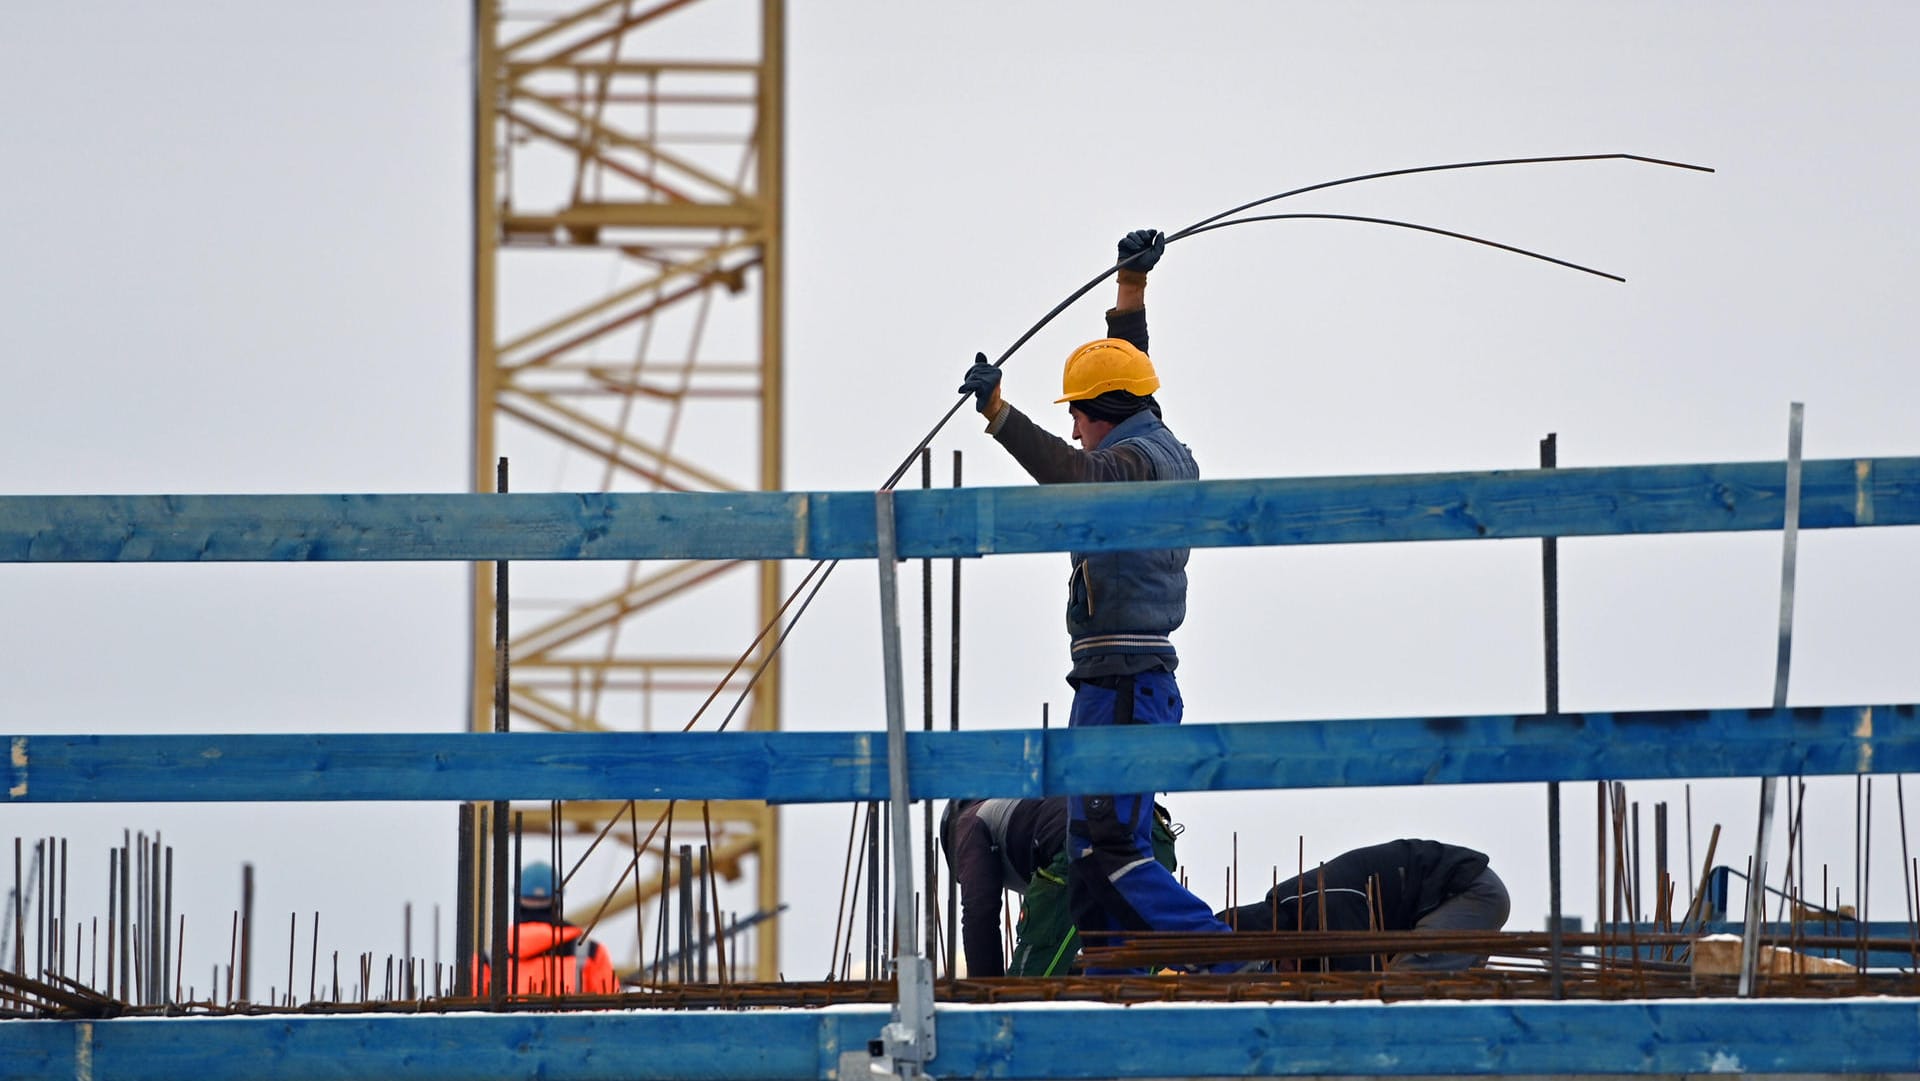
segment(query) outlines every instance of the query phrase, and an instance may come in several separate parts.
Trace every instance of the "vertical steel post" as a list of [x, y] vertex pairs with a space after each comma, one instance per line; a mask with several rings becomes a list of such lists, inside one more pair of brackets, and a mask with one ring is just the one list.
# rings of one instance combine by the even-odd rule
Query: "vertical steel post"
[[[925, 862], [923, 882], [924, 955], [931, 961], [938, 956], [937, 923], [937, 852], [934, 835], [933, 800], [927, 800], [923, 806], [923, 858]], [[931, 557], [921, 559], [923, 731], [932, 731], [934, 726], [933, 650], [933, 590]], [[921, 486], [924, 491], [931, 488], [931, 448], [923, 448], [921, 454]]]
[[[1559, 782], [1549, 782], [1547, 788], [1549, 865], [1550, 877], [1550, 994], [1555, 999], [1564, 998], [1561, 830], [1561, 803]], [[1559, 663], [1557, 573], [1557, 537], [1542, 538], [1543, 607], [1545, 684], [1545, 715], [1550, 720], [1559, 715]], [[1540, 442], [1540, 464], [1543, 471], [1557, 468], [1557, 433], [1550, 433]]]
[[[1783, 553], [1776, 669], [1773, 704], [1775, 710], [1785, 709], [1790, 665], [1797, 536], [1800, 500], [1803, 403], [1795, 402], [1790, 404], [1790, 415], [1785, 502], [1783, 514]], [[1763, 911], [1767, 848], [1775, 804], [1775, 777], [1761, 779], [1758, 827], [1749, 883], [1742, 947], [1742, 962], [1738, 992], [1743, 998], [1753, 995]]]
[[[914, 880], [909, 830], [909, 789], [904, 713], [904, 694], [899, 621], [893, 493], [883, 489], [876, 493], [876, 530], [887, 729], [890, 822], [894, 836], [891, 844], [898, 856], [894, 876], [896, 913], [912, 913]], [[935, 1054], [934, 1005], [929, 962], [919, 951], [909, 920], [902, 918], [895, 923], [894, 951], [900, 996], [891, 1022], [882, 1031], [882, 1045], [896, 1077], [919, 1077]]]
[[[505, 1006], [510, 987], [508, 928], [511, 912], [508, 894], [509, 838], [507, 831], [509, 811], [508, 800], [494, 800], [492, 817], [491, 939], [492, 973], [489, 998], [492, 1009], [501, 1010]], [[509, 732], [508, 614], [509, 610], [508, 561], [495, 562], [495, 631], [493, 723], [495, 733]], [[508, 460], [503, 456], [497, 460], [495, 492], [503, 495], [508, 492]]]
[[[959, 731], [959, 719], [961, 659], [961, 558], [951, 559], [950, 636], [949, 730]], [[950, 979], [956, 976], [958, 960], [958, 906], [957, 883], [949, 875], [946, 906], [947, 920], [945, 943], [947, 958], [946, 974]], [[962, 452], [956, 448], [953, 452], [952, 488], [962, 487]]]
[[679, 851], [679, 868], [677, 885], [679, 896], [677, 967], [678, 979], [683, 986], [690, 984], [693, 978], [692, 956], [693, 884], [694, 869], [691, 844], [681, 844]]
[[166, 974], [173, 969], [173, 955], [176, 947], [173, 937], [173, 850], [169, 845], [164, 852], [164, 911], [162, 923], [164, 939], [159, 968], [161, 1002], [169, 1004], [173, 1001], [167, 985]]
[[[242, 903], [238, 921], [239, 949], [239, 996], [241, 1001], [250, 1001], [251, 949], [251, 934], [254, 893], [254, 868], [250, 862], [242, 866]], [[127, 954], [126, 939], [123, 934], [122, 945], [122, 985], [124, 993], [126, 975], [124, 961]], [[125, 877], [123, 865], [122, 884], [122, 906], [123, 918], [125, 913]]]
[[466, 997], [474, 992], [472, 976], [476, 966], [474, 906], [474, 884], [476, 880], [475, 838], [476, 806], [470, 802], [462, 802], [458, 808], [455, 925], [453, 991], [454, 997]]

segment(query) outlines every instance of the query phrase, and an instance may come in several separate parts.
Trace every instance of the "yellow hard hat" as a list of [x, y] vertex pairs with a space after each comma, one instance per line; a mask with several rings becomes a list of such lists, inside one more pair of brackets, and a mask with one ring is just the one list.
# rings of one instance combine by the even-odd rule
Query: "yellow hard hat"
[[1142, 396], [1150, 395], [1161, 386], [1149, 356], [1123, 339], [1103, 338], [1088, 343], [1075, 350], [1066, 361], [1063, 374], [1063, 395], [1055, 403], [1088, 400], [1110, 391], [1123, 390]]

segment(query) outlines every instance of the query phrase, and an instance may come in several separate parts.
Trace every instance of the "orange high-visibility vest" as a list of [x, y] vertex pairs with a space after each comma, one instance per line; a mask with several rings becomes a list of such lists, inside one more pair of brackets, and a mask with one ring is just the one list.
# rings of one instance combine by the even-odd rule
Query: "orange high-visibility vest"
[[[609, 955], [605, 949], [590, 940], [581, 941], [571, 953], [555, 952], [581, 938], [584, 932], [579, 927], [538, 922], [516, 924], [510, 931], [509, 947], [514, 957], [514, 996], [529, 997], [575, 994], [610, 994], [618, 991], [618, 983]], [[490, 989], [491, 967], [481, 961], [477, 967], [477, 993], [484, 994]]]

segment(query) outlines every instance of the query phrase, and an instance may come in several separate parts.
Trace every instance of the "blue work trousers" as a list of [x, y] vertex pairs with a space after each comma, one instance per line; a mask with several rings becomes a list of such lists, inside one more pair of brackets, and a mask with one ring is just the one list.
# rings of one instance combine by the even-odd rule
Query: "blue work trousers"
[[[1181, 885], [1170, 870], [1155, 860], [1151, 839], [1154, 793], [1070, 796], [1068, 836], [1070, 909], [1075, 924], [1090, 945], [1114, 944], [1118, 937], [1099, 933], [1129, 931], [1230, 931], [1209, 906]], [[1131, 675], [1078, 683], [1069, 720], [1070, 729], [1131, 724], [1178, 725], [1184, 710], [1172, 672], [1153, 671]], [[1134, 971], [1088, 969], [1089, 974]]]

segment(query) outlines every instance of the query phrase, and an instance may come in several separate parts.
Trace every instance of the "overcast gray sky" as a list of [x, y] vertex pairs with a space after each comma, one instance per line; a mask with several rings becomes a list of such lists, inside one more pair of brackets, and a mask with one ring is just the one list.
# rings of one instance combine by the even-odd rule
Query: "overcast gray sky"
[[[1289, 208], [1401, 218], [1488, 237], [1625, 275], [1624, 285], [1428, 235], [1324, 221], [1245, 226], [1174, 245], [1148, 297], [1168, 419], [1213, 478], [1529, 468], [1550, 431], [1567, 466], [1776, 459], [1784, 455], [1789, 401], [1805, 401], [1808, 458], [1920, 453], [1908, 294], [1920, 272], [1913, 205], [1919, 11], [1911, 5], [983, 3], [948, 8], [845, 2], [793, 6], [788, 47], [788, 487], [873, 488], [943, 410], [975, 349], [994, 353], [1110, 260], [1114, 238], [1139, 225], [1172, 229], [1265, 194], [1351, 174], [1484, 157], [1630, 152], [1714, 166], [1712, 176], [1612, 162], [1384, 180], [1294, 201]], [[0, 489], [10, 493], [460, 491], [468, 484], [469, 89], [467, 4], [0, 4], [0, 381]], [[15, 566], [0, 571], [1, 730], [9, 732], [448, 730], [462, 725], [466, 664], [464, 567], [440, 566]], [[1193, 722], [1532, 711], [1542, 704], [1537, 543], [1497, 542], [1196, 552], [1180, 674]], [[261, 914], [322, 912], [322, 949], [398, 951], [401, 902], [449, 902], [452, 808], [448, 807], [41, 807], [9, 810], [0, 837], [62, 835], [93, 862], [123, 826], [163, 830], [188, 869], [189, 981], [207, 978], [244, 859], [261, 866]], [[1563, 709], [1764, 706], [1771, 697], [1781, 549], [1778, 536], [1577, 539], [1561, 545]], [[1485, 849], [1513, 889], [1515, 927], [1540, 927], [1547, 905], [1542, 787], [1175, 795], [1184, 858], [1208, 897], [1237, 836], [1244, 879], [1264, 880], [1305, 835], [1308, 861], [1393, 836], [1427, 835]], [[1920, 588], [1913, 529], [1802, 535], [1792, 703], [1920, 702], [1911, 634]], [[996, 558], [968, 565], [963, 724], [1026, 727], [1067, 704], [1058, 555]], [[785, 709], [790, 729], [875, 729], [883, 724], [873, 574], [844, 567], [789, 644]], [[787, 974], [823, 972], [846, 810], [786, 812]], [[1066, 313], [1007, 364], [1007, 397], [1051, 419], [1061, 356], [1101, 328], [1102, 293]], [[1694, 784], [1695, 849], [1722, 823], [1722, 858], [1738, 865], [1751, 845], [1755, 786], [1745, 781]], [[1851, 780], [1814, 782], [1809, 854], [1852, 882]], [[1592, 916], [1592, 787], [1568, 793], [1568, 911]], [[965, 412], [934, 444], [938, 463], [961, 447], [976, 485], [1026, 482]], [[1903, 911], [1891, 777], [1875, 802], [1876, 915]], [[1632, 785], [1634, 799], [1671, 801], [1679, 829], [1681, 785]]]

